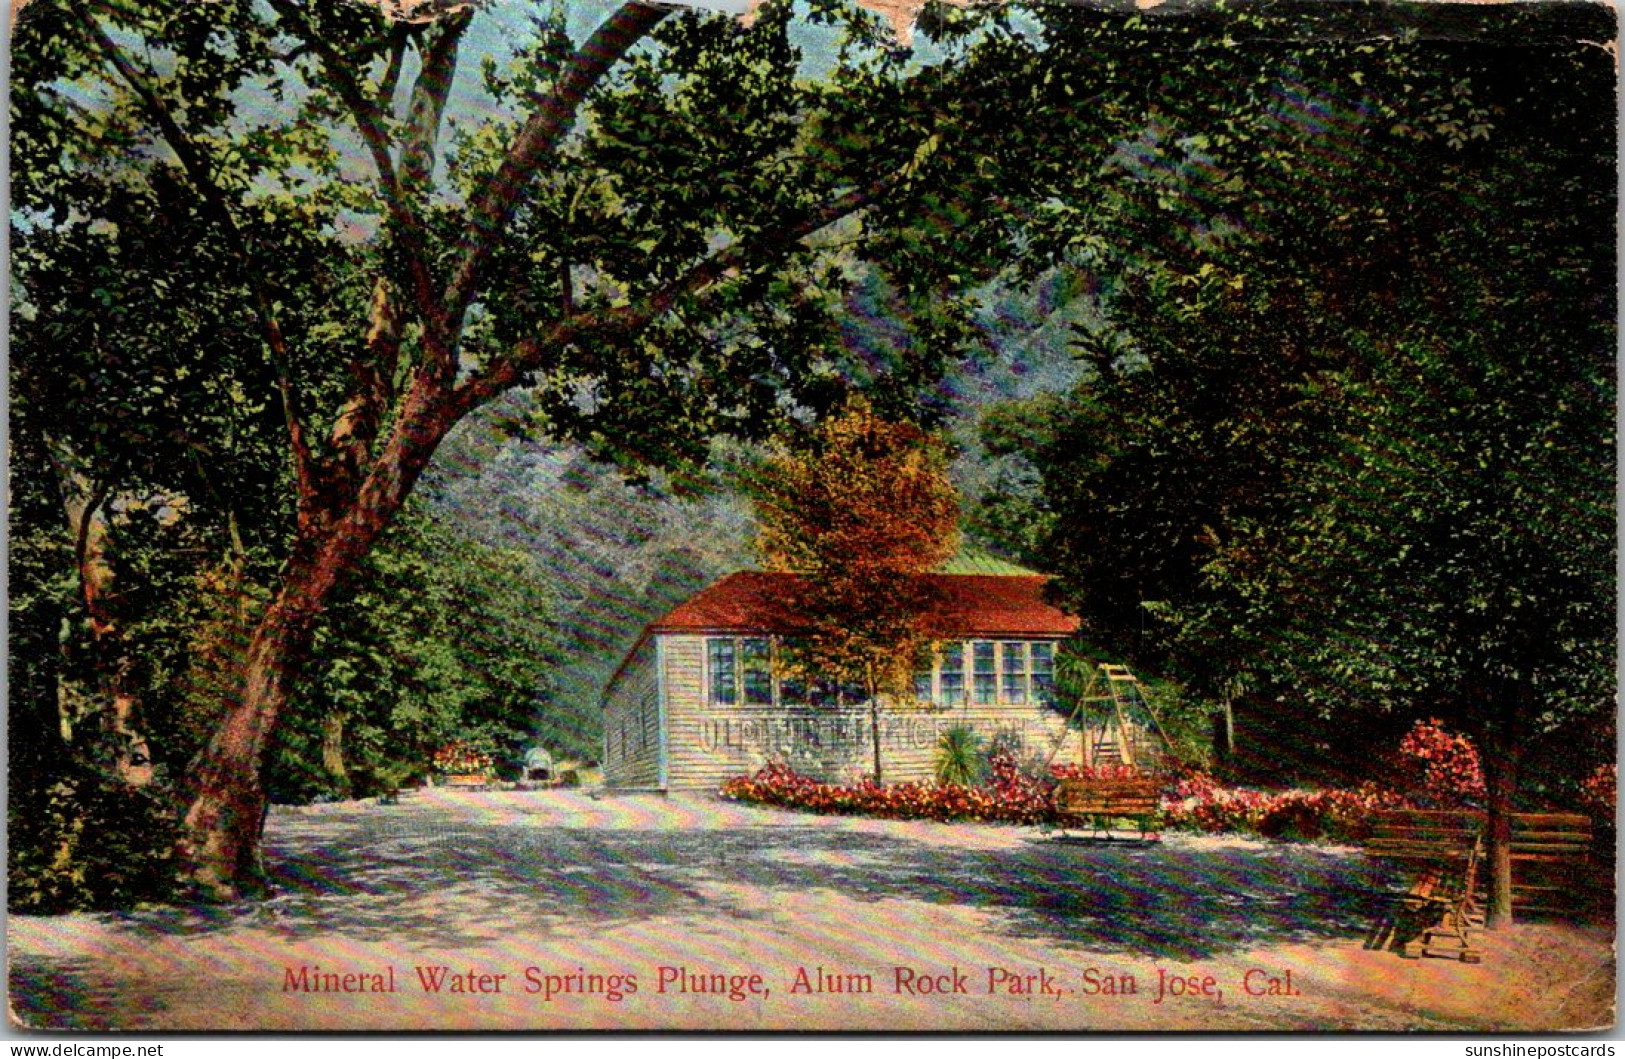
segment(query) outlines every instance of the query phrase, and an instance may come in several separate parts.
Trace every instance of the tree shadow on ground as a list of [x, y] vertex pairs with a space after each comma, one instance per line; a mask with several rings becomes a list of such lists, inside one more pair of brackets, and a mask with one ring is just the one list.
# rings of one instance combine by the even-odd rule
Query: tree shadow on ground
[[41, 1029], [89, 1031], [146, 1029], [155, 1025], [163, 1006], [153, 997], [127, 981], [115, 982], [98, 976], [95, 961], [88, 958], [67, 959], [41, 957], [14, 961], [9, 973], [11, 1014], [20, 1024]]
[[[1080, 950], [1192, 960], [1263, 945], [1362, 936], [1383, 905], [1387, 876], [1360, 857], [1304, 845], [1252, 843], [1194, 845], [1175, 838], [1153, 846], [1025, 842], [1013, 848], [967, 849], [816, 823], [749, 824], [678, 830], [560, 827], [537, 823], [457, 821], [441, 828], [415, 813], [381, 809], [374, 814], [272, 828], [266, 856], [276, 895], [254, 905], [149, 910], [126, 917], [140, 929], [179, 934], [258, 926], [295, 939], [333, 933], [360, 941], [456, 946], [669, 916], [693, 915], [736, 920], [766, 919], [796, 894], [827, 890], [859, 902], [912, 901], [986, 911], [1007, 934]], [[728, 895], [737, 887], [774, 893], [767, 906]]]

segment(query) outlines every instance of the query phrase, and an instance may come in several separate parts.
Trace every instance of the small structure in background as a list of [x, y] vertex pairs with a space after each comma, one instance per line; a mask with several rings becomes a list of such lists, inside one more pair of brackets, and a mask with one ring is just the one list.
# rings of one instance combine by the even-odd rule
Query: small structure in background
[[1137, 677], [1123, 665], [1104, 663], [1092, 669], [1087, 687], [1077, 700], [1072, 722], [1083, 733], [1078, 773], [1061, 779], [1054, 793], [1055, 820], [1063, 829], [1074, 824], [1091, 826], [1090, 841], [1113, 840], [1112, 828], [1119, 820], [1133, 820], [1142, 843], [1161, 840], [1155, 831], [1160, 812], [1161, 771], [1174, 762], [1173, 747]]
[[553, 787], [559, 784], [560, 780], [552, 754], [545, 748], [539, 745], [531, 748], [524, 755], [521, 782], [527, 786]]
[[1085, 770], [1124, 765], [1130, 770], [1153, 772], [1166, 766], [1172, 753], [1172, 745], [1140, 681], [1126, 666], [1103, 662], [1092, 671], [1087, 687], [1078, 698], [1072, 722], [1085, 733], [1080, 764]]

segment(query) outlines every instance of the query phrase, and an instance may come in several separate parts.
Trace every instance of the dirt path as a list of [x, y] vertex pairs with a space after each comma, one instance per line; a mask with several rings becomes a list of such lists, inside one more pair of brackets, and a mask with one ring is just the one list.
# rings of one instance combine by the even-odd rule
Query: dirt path
[[1487, 937], [1483, 964], [1406, 960], [1361, 945], [1380, 908], [1369, 895], [1378, 878], [1358, 855], [1313, 847], [1171, 836], [1162, 846], [1105, 848], [1040, 842], [1026, 829], [810, 817], [699, 800], [620, 797], [595, 800], [577, 792], [483, 793], [427, 791], [391, 807], [356, 803], [275, 812], [267, 836], [278, 896], [255, 906], [162, 910], [117, 917], [11, 918], [8, 928], [12, 1017], [32, 1027], [183, 1030], [641, 1028], [695, 1029], [1538, 1030], [1593, 1028], [1613, 1023], [1614, 968], [1610, 930], [1540, 923]]

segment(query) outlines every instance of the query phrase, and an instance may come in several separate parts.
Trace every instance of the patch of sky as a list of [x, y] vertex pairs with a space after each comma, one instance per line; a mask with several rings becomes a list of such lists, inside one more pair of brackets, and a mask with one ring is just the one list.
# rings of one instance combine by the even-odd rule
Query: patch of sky
[[[519, 0], [499, 0], [482, 8], [470, 27], [466, 45], [472, 55], [488, 54], [506, 61], [518, 55], [533, 37], [534, 21], [540, 10], [562, 12], [571, 41], [582, 42], [620, 6], [607, 0], [576, 0], [559, 5], [539, 5]], [[846, 30], [838, 24], [814, 19], [810, 4], [797, 2], [790, 41], [802, 53], [797, 75], [812, 80], [825, 78], [839, 66]], [[916, 68], [943, 62], [948, 56], [948, 50], [923, 35], [915, 35], [905, 68]], [[730, 17], [744, 15], [748, 0], [697, 0], [673, 6]], [[1008, 19], [1013, 31], [1035, 39], [1039, 28], [1031, 16], [1017, 11]], [[478, 85], [468, 83], [467, 70], [478, 65], [469, 64], [460, 70], [453, 94], [465, 108], [473, 97], [462, 95]], [[987, 30], [983, 28], [971, 36], [971, 42]]]

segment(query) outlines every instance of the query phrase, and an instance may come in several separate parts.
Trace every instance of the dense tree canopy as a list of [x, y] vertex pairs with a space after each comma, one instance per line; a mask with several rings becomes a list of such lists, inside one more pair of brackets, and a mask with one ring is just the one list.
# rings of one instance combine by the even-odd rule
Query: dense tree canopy
[[1305, 759], [1333, 750], [1312, 735], [1317, 716], [1331, 716], [1344, 736], [1373, 718], [1442, 716], [1477, 739], [1490, 777], [1493, 822], [1512, 801], [1520, 761], [1553, 732], [1611, 757], [1614, 637], [1614, 152], [1610, 57], [1573, 30], [1533, 21], [1519, 43], [1417, 42], [1402, 58], [1416, 81], [1410, 93], [1384, 90], [1356, 49], [1301, 48], [1276, 103], [1252, 116], [1245, 159], [1227, 155], [1214, 128], [1171, 114], [1118, 160], [1112, 190], [1090, 200], [1113, 217], [1122, 241], [1085, 261], [1102, 279], [1107, 325], [1077, 336], [1093, 374], [1069, 399], [1002, 414], [990, 438], [1031, 453], [1043, 475], [1039, 550], [1062, 575], [1062, 597], [1090, 621], [1090, 633], [1132, 657], [1178, 673], [1215, 700], [1247, 689], [1254, 720], [1271, 728], [1258, 753], [1279, 763], [1296, 736]]
[[[226, 429], [201, 393], [277, 417], [277, 456], [259, 490], [270, 565], [242, 655], [240, 683], [196, 768], [180, 853], [199, 882], [224, 893], [252, 875], [264, 794], [259, 764], [302, 675], [321, 615], [401, 508], [448, 431], [472, 411], [517, 386], [529, 387], [540, 430], [633, 468], [700, 462], [712, 436], [762, 434], [793, 409], [831, 407], [857, 378], [893, 402], [933, 374], [963, 335], [940, 291], [986, 266], [1003, 221], [989, 215], [964, 224], [975, 189], [942, 176], [959, 157], [981, 157], [1002, 70], [1014, 70], [1009, 32], [955, 40], [953, 19], [944, 22], [947, 62], [909, 65], [866, 15], [823, 4], [811, 14], [846, 39], [826, 76], [804, 78], [788, 5], [764, 7], [752, 24], [633, 3], [599, 14], [588, 34], [559, 16], [534, 23], [510, 63], [492, 55], [480, 71], [480, 120], [449, 123], [454, 86], [470, 83], [465, 45], [478, 12], [456, 7], [423, 21], [394, 23], [363, 5], [271, 4], [30, 6], [17, 28], [13, 127], [18, 248], [29, 263], [16, 290], [24, 320], [76, 262], [124, 257], [123, 285], [145, 285], [155, 312], [120, 325], [121, 343], [163, 343], [161, 317], [182, 301], [233, 357], [156, 379], [135, 397], [161, 401], [207, 439]], [[862, 255], [887, 275], [915, 339], [886, 365], [850, 364], [833, 320], [848, 280], [843, 262]], [[82, 310], [119, 300], [111, 287], [65, 303], [67, 345], [40, 343], [36, 356], [100, 357]], [[124, 251], [184, 232], [201, 293], [172, 277], [161, 260]], [[133, 346], [117, 356], [144, 371], [163, 356]]]

